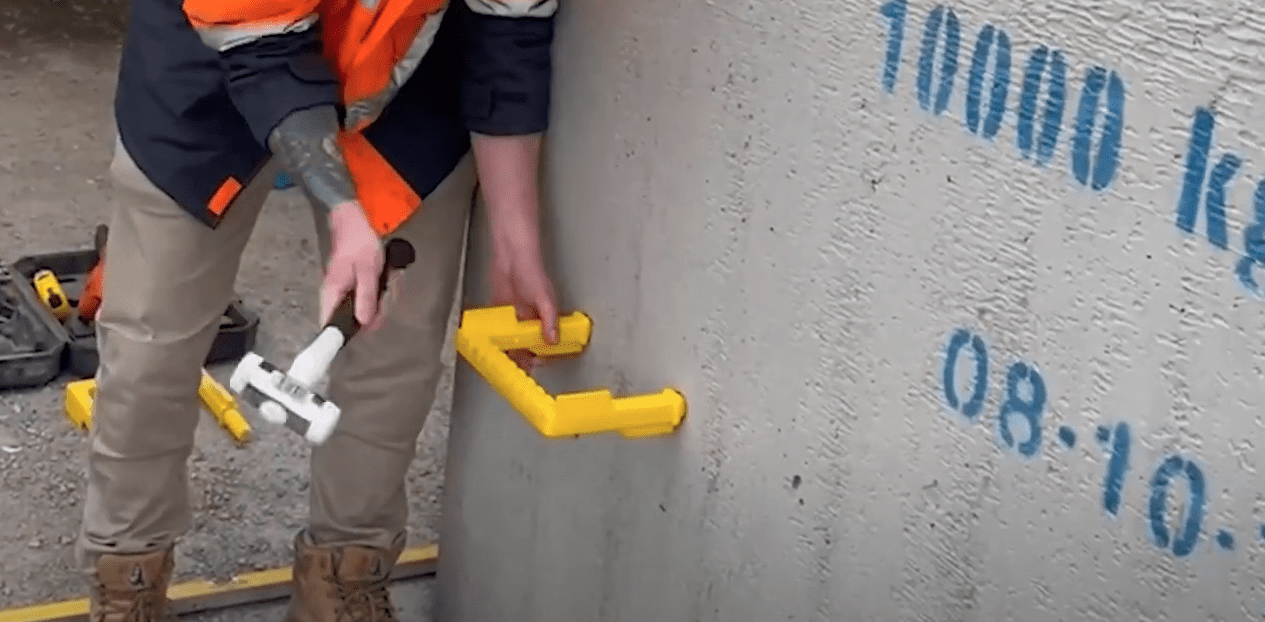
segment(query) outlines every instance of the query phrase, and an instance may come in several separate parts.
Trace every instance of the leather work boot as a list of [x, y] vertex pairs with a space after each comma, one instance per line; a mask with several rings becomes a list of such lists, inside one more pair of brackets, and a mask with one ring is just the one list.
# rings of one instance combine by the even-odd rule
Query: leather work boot
[[91, 589], [89, 621], [94, 622], [167, 622], [170, 618], [167, 609], [167, 592], [174, 564], [171, 550], [162, 550], [151, 553], [126, 555], [103, 555], [95, 562], [94, 584]]
[[395, 611], [389, 597], [388, 586], [391, 572], [403, 549], [401, 545], [388, 550], [355, 546], [337, 547], [315, 546], [307, 543], [303, 534], [295, 538], [295, 559], [292, 594], [285, 622], [397, 622]]

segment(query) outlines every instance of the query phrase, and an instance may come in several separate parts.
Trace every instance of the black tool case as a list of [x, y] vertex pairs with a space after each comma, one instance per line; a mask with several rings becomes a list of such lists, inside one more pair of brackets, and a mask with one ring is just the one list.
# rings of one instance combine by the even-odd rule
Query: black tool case
[[[84, 323], [73, 309], [64, 325], [58, 323], [53, 315], [37, 298], [32, 280], [40, 269], [50, 269], [57, 277], [73, 308], [77, 306], [88, 276], [100, 256], [96, 249], [59, 252], [22, 257], [13, 263], [13, 270], [26, 284], [25, 290], [36, 303], [43, 316], [47, 317], [62, 335], [67, 345], [62, 356], [61, 366], [74, 376], [82, 379], [95, 376], [99, 360], [94, 325]], [[234, 300], [227, 308], [221, 320], [221, 326], [206, 359], [207, 365], [239, 359], [254, 347], [259, 320], [257, 316], [247, 311], [238, 300]], [[104, 240], [103, 230], [98, 230], [98, 248]]]
[[22, 285], [21, 276], [0, 264], [0, 389], [29, 388], [42, 386], [58, 376], [62, 368], [62, 360], [66, 345], [65, 333], [56, 319], [37, 298], [33, 287]]

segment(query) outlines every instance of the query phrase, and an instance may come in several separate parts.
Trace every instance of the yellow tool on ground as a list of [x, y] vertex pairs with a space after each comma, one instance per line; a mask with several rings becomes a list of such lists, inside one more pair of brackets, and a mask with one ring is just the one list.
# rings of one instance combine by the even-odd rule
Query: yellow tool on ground
[[68, 419], [75, 425], [84, 431], [88, 430], [91, 421], [92, 403], [95, 396], [96, 383], [94, 379], [90, 378], [69, 382], [66, 388], [64, 402], [64, 412]]
[[32, 276], [33, 284], [40, 299], [52, 312], [59, 321], [64, 322], [69, 316], [72, 308], [58, 278], [55, 273], [48, 269], [41, 269]]
[[518, 321], [514, 308], [507, 306], [465, 310], [456, 335], [457, 350], [488, 383], [546, 437], [555, 437], [616, 431], [626, 437], [644, 437], [668, 434], [676, 429], [686, 414], [686, 403], [683, 394], [669, 388], [654, 394], [615, 398], [605, 389], [550, 396], [536, 381], [509, 358], [505, 351], [527, 349], [539, 356], [559, 356], [579, 353], [588, 345], [593, 323], [587, 315], [577, 312], [559, 318], [559, 343], [551, 345], [542, 340], [540, 320]]
[[[239, 444], [245, 444], [251, 437], [251, 427], [240, 412], [236, 401], [229, 392], [203, 369], [198, 393], [201, 406], [214, 417], [219, 425], [223, 429]], [[90, 426], [93, 400], [95, 396], [96, 380], [90, 378], [72, 382], [67, 385], [65, 396], [65, 413], [68, 419], [78, 427], [85, 430]]]
[[241, 413], [234, 397], [204, 369], [202, 375], [199, 387], [199, 396], [202, 406], [216, 419], [219, 424], [234, 440], [240, 444], [247, 442], [251, 434], [250, 426]]

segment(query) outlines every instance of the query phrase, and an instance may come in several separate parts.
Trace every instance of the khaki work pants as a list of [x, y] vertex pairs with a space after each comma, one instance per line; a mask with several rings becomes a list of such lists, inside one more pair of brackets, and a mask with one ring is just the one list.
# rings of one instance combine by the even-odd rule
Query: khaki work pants
[[[191, 523], [187, 465], [201, 411], [196, 397], [201, 370], [234, 287], [242, 255], [277, 171], [272, 164], [246, 189], [215, 231], [196, 221], [148, 181], [119, 142], [110, 169], [123, 200], [110, 225], [102, 304], [97, 324], [100, 358], [89, 451], [87, 496], [77, 553], [80, 566], [90, 573], [98, 555], [148, 552], [169, 546]], [[449, 315], [458, 288], [469, 213], [477, 180], [471, 154], [424, 200], [425, 206], [393, 234], [413, 243], [417, 260], [392, 282], [393, 291], [382, 328], [361, 333], [343, 349], [330, 371], [329, 396], [343, 409], [339, 429], [324, 445], [311, 450], [310, 540], [323, 545], [352, 544], [387, 547], [405, 536], [407, 517], [405, 477], [443, 370], [441, 359]], [[328, 225], [317, 218], [323, 265], [328, 255]]]

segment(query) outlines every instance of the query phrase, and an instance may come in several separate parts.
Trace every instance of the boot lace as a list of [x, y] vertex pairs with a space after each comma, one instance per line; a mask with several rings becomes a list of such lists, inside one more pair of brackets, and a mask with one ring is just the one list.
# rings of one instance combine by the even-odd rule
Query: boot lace
[[388, 583], [387, 579], [372, 581], [356, 581], [342, 580], [328, 575], [326, 579], [332, 586], [332, 596], [342, 605], [342, 612], [349, 622], [396, 622], [387, 587]]
[[99, 586], [99, 590], [101, 606], [99, 615], [94, 618], [92, 622], [163, 622], [161, 611], [164, 604], [163, 594], [157, 589], [153, 588], [138, 590], [120, 590]]

